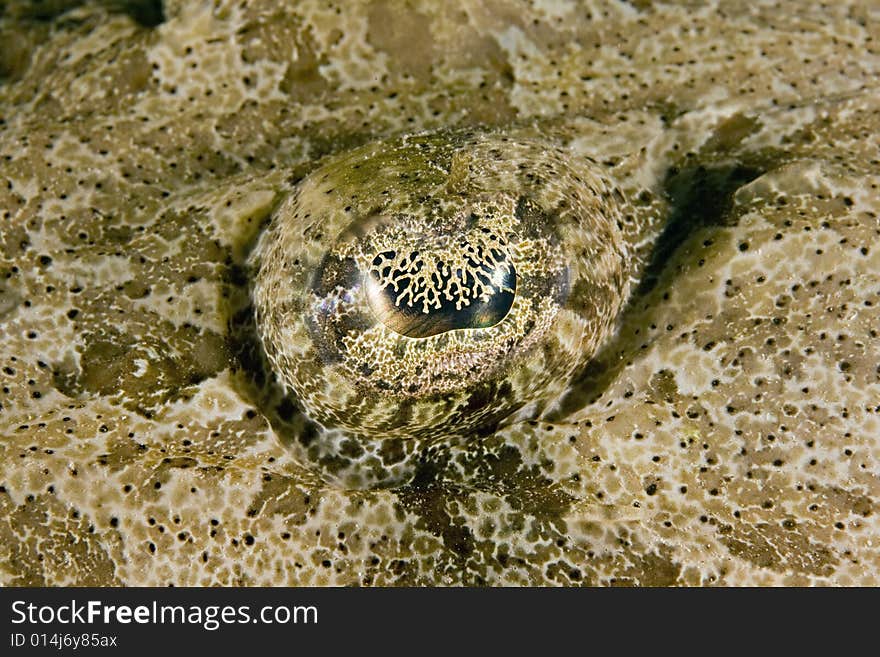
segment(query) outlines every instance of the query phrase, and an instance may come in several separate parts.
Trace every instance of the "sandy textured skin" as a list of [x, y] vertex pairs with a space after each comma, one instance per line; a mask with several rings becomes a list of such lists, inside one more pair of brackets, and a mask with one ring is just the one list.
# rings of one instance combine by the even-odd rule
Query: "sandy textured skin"
[[[865, 2], [829, 6], [728, 3], [485, 3], [295, 3], [166, 2], [161, 22], [111, 3], [6, 4], [0, 17], [0, 379], [0, 577], [5, 585], [54, 584], [693, 584], [879, 584], [877, 497], [880, 492], [880, 325], [878, 7]], [[403, 133], [463, 127], [528, 135], [600, 164], [629, 201], [623, 229], [644, 268], [604, 347], [557, 399], [506, 419], [467, 444], [389, 443], [377, 459], [386, 464], [414, 457], [418, 466], [405, 486], [354, 491], [324, 476], [342, 456], [357, 461], [362, 444], [342, 436], [326, 440], [277, 384], [256, 335], [248, 258], [262, 228], [323, 158]], [[663, 233], [639, 230], [658, 217]]]

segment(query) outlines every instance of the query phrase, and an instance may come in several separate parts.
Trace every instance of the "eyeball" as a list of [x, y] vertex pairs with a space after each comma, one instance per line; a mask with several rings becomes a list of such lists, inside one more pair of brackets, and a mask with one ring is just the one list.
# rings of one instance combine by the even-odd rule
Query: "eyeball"
[[622, 196], [598, 165], [538, 139], [514, 138], [493, 133], [437, 132], [372, 143], [326, 161], [303, 180], [279, 208], [255, 248], [253, 297], [259, 335], [276, 376], [315, 422], [364, 438], [464, 436], [499, 422], [524, 407], [558, 396], [611, 330], [628, 290], [628, 254], [620, 223]]

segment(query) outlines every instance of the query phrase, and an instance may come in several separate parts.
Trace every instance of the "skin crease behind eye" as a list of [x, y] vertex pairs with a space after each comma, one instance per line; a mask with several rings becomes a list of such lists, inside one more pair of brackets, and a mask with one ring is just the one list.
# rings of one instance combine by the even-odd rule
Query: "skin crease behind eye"
[[[541, 2], [376, 2], [166, 2], [158, 25], [146, 25], [101, 3], [79, 3], [55, 17], [34, 17], [24, 2], [9, 2], [0, 16], [0, 371], [0, 581], [5, 585], [607, 585], [878, 585], [878, 497], [880, 493], [880, 324], [878, 10], [871, 2], [789, 6], [732, 2]], [[255, 338], [246, 258], [269, 216], [324, 157], [410, 131], [473, 127], [535, 138], [602, 165], [625, 193], [629, 228], [660, 217], [662, 234], [629, 232], [645, 269], [604, 348], [554, 403], [528, 408], [467, 447], [430, 449], [413, 481], [398, 488], [354, 491], [322, 480], [320, 469], [340, 454], [372, 464], [403, 462], [414, 445], [390, 442], [374, 454], [342, 435], [324, 438], [276, 388]]]

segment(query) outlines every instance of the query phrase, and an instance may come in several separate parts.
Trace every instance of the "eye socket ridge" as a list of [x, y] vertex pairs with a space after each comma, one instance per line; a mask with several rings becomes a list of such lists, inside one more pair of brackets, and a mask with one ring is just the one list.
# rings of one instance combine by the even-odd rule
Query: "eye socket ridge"
[[274, 370], [313, 420], [367, 438], [462, 435], [539, 398], [557, 397], [575, 370], [613, 329], [613, 320], [627, 295], [628, 252], [622, 229], [620, 200], [600, 167], [568, 155], [540, 138], [440, 132], [368, 145], [327, 161], [304, 180], [278, 211], [255, 251], [259, 267], [253, 290], [260, 336]]

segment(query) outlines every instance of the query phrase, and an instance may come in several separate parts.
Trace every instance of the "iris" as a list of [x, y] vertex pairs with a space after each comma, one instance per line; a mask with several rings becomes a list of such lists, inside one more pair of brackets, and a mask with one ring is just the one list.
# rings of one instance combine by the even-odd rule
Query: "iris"
[[[442, 260], [431, 259], [433, 266], [427, 264], [417, 251], [399, 260], [395, 252], [388, 252], [375, 256], [373, 266], [365, 281], [370, 307], [378, 319], [396, 333], [412, 338], [426, 338], [453, 330], [487, 328], [498, 324], [510, 311], [516, 292], [516, 268], [497, 250], [490, 259], [485, 259], [474, 256], [466, 258], [466, 267], [449, 268]], [[385, 263], [401, 261], [407, 264], [395, 268]]]

